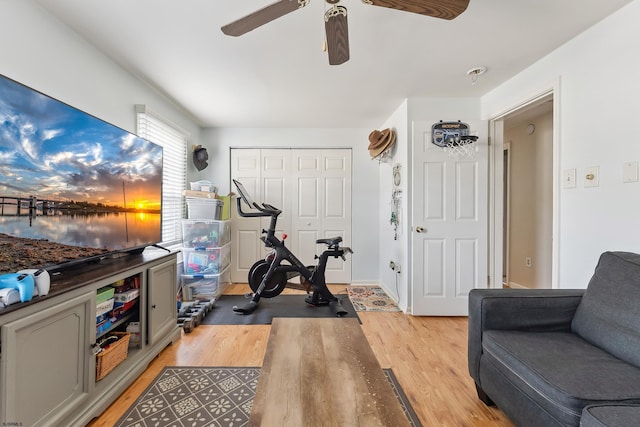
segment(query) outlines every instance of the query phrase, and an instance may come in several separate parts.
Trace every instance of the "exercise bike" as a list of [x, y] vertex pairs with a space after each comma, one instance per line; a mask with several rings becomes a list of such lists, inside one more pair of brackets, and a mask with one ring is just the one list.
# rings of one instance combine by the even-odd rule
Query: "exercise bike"
[[[305, 298], [305, 302], [311, 306], [328, 305], [332, 308], [336, 315], [341, 317], [347, 314], [339, 299], [332, 294], [325, 284], [325, 273], [328, 257], [341, 258], [346, 262], [346, 254], [354, 252], [348, 247], [340, 246], [343, 237], [336, 237], [316, 240], [316, 244], [325, 244], [328, 248], [319, 256], [315, 255], [319, 262], [314, 266], [305, 266], [285, 245], [286, 234], [281, 241], [275, 235], [277, 220], [282, 211], [275, 207], [265, 203], [259, 204], [253, 201], [242, 184], [236, 180], [232, 180], [240, 195], [237, 199], [237, 213], [243, 217], [271, 217], [269, 230], [262, 230], [263, 235], [261, 239], [267, 247], [273, 250], [265, 259], [257, 261], [249, 270], [248, 281], [253, 293], [250, 301], [242, 306], [234, 306], [233, 311], [238, 314], [251, 314], [258, 306], [261, 298], [272, 298], [278, 296], [285, 288], [289, 279], [300, 275], [302, 284], [313, 290], [313, 293]], [[246, 212], [242, 210], [242, 202], [256, 211]]]

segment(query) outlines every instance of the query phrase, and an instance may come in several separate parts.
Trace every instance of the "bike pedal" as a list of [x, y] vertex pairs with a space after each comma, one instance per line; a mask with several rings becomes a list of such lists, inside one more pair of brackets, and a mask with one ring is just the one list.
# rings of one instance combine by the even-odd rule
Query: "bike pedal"
[[314, 302], [312, 298], [313, 297], [307, 297], [304, 302], [311, 306], [324, 306], [329, 304], [329, 301], [322, 300], [316, 301]]

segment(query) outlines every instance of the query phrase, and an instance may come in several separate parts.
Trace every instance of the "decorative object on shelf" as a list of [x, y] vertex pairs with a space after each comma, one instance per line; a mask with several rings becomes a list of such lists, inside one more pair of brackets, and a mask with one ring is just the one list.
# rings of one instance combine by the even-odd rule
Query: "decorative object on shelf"
[[376, 159], [380, 161], [389, 155], [390, 158], [390, 150], [395, 145], [396, 139], [396, 133], [394, 129], [388, 128], [381, 131], [375, 130], [370, 133], [368, 138], [370, 143], [368, 147], [369, 153], [372, 159]]
[[192, 146], [193, 154], [193, 162], [198, 171], [201, 171], [207, 167], [208, 165], [207, 161], [209, 157], [206, 148], [202, 147], [202, 145]]
[[432, 126], [432, 143], [441, 148], [452, 158], [474, 158], [477, 150], [476, 144], [478, 137], [470, 134], [470, 130], [469, 125], [460, 121], [443, 122], [442, 120]]

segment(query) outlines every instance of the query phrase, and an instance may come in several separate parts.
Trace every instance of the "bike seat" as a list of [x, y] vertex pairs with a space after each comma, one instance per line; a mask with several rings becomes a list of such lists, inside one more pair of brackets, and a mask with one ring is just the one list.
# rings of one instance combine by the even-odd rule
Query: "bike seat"
[[325, 244], [329, 246], [335, 246], [342, 242], [342, 236], [337, 236], [339, 237], [335, 237], [322, 239], [315, 240], [317, 244]]

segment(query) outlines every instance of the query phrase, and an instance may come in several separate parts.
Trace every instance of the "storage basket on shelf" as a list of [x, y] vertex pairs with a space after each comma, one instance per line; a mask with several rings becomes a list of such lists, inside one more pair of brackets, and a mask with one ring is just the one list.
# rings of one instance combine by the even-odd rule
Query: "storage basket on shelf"
[[127, 358], [128, 352], [128, 346], [130, 338], [130, 333], [126, 332], [113, 332], [112, 335], [119, 336], [119, 339], [109, 346], [107, 349], [96, 355], [96, 381], [101, 380]]

